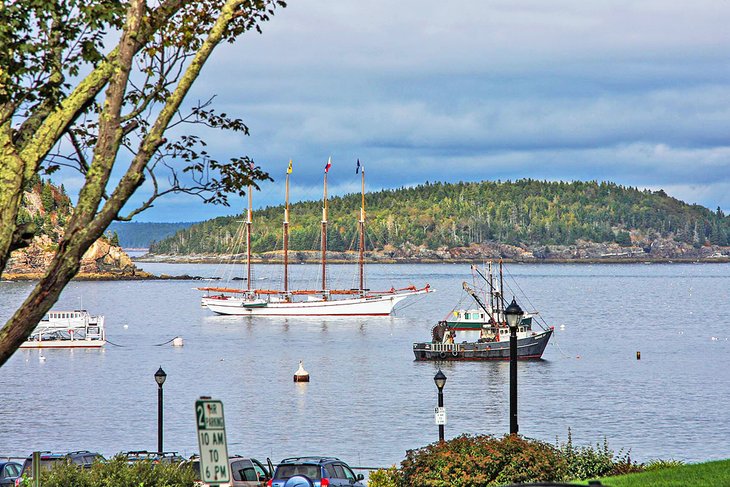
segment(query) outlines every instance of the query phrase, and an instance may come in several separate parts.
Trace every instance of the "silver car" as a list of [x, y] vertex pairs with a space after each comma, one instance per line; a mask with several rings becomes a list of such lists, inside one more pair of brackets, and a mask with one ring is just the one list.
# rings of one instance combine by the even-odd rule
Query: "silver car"
[[[231, 474], [231, 479], [230, 483], [219, 484], [220, 487], [265, 487], [266, 483], [270, 478], [268, 470], [262, 463], [255, 459], [235, 455], [229, 457], [229, 466]], [[191, 465], [196, 473], [197, 485], [205, 485], [201, 480], [199, 456], [195, 455], [180, 465]]]

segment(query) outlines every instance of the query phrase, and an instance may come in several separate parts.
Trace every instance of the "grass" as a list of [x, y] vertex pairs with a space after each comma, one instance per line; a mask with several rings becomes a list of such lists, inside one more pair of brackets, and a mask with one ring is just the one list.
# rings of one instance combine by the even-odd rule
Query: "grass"
[[[601, 483], [607, 487], [715, 487], [730, 486], [730, 459], [697, 464], [691, 464], [677, 467], [620, 476], [601, 478]], [[587, 481], [575, 485], [588, 485]]]

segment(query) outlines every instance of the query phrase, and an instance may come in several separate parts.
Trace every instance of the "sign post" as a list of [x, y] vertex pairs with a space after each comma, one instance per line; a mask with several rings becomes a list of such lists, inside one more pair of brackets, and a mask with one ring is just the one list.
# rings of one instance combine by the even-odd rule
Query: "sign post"
[[442, 406], [443, 407], [436, 407], [434, 411], [434, 414], [435, 424], [441, 426], [446, 424], [447, 423], [446, 414], [446, 408]]
[[200, 465], [201, 479], [205, 484], [214, 485], [230, 482], [230, 471], [229, 467], [223, 408], [222, 401], [202, 397], [195, 404], [196, 419], [198, 440], [200, 451]]

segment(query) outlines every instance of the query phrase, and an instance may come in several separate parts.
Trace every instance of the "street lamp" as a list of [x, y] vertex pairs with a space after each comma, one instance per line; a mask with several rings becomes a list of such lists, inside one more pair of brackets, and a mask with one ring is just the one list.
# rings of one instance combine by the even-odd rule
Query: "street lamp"
[[518, 434], [517, 407], [517, 329], [524, 313], [513, 296], [513, 299], [509, 306], [503, 311], [510, 330], [510, 434]]
[[164, 371], [160, 366], [158, 370], [154, 375], [155, 380], [158, 385], [158, 447], [157, 451], [162, 453], [163, 449], [163, 385], [166, 379], [167, 375]]
[[[438, 406], [442, 412], [444, 405], [443, 400], [443, 389], [445, 385], [447, 379], [443, 372], [439, 369], [434, 377], [434, 381], [438, 390]], [[444, 443], [444, 424], [439, 424], [439, 441]]]

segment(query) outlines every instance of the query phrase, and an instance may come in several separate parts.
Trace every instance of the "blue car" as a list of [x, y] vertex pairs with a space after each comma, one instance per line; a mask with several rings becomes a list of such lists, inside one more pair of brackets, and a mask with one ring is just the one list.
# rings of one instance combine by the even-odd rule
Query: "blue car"
[[15, 480], [19, 477], [22, 470], [22, 466], [20, 463], [12, 461], [0, 461], [0, 487], [11, 487], [15, 486]]
[[273, 477], [268, 483], [268, 487], [365, 487], [363, 474], [355, 475], [350, 467], [344, 462], [334, 457], [322, 457], [311, 456], [307, 457], [296, 457], [284, 459], [277, 465]]

